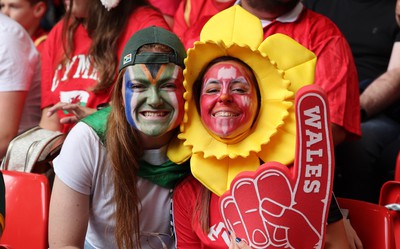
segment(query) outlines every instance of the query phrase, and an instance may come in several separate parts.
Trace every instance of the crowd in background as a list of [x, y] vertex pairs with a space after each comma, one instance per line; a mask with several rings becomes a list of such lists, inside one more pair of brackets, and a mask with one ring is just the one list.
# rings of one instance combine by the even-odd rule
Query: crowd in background
[[[181, 56], [199, 40], [203, 26], [216, 14], [234, 5], [238, 4], [261, 20], [264, 39], [276, 33], [287, 35], [315, 54], [317, 58], [315, 81], [326, 93], [329, 104], [333, 141], [335, 148], [335, 173], [333, 191], [337, 196], [377, 203], [382, 184], [394, 177], [396, 160], [400, 150], [400, 0], [291, 0], [287, 1], [213, 0], [134, 0], [68, 0], [64, 2], [40, 0], [0, 0], [0, 74], [0, 158], [5, 155], [9, 142], [24, 130], [37, 125], [43, 128], [68, 134], [71, 130], [76, 129], [67, 140], [67, 147], [56, 161], [56, 194], [63, 197], [52, 202], [50, 246], [65, 245], [72, 241], [78, 244], [84, 241], [86, 249], [111, 243], [120, 247], [146, 240], [140, 237], [131, 238], [129, 234], [146, 229], [159, 229], [151, 226], [144, 228], [138, 221], [138, 204], [144, 198], [138, 189], [143, 188], [156, 192], [168, 202], [168, 192], [174, 185], [163, 186], [167, 192], [146, 183], [128, 180], [137, 175], [146, 180], [140, 168], [150, 164], [165, 166], [169, 160], [164, 148], [174, 136], [180, 120], [163, 133], [153, 134], [140, 125], [140, 118], [124, 117], [124, 112], [110, 114], [117, 121], [107, 123], [101, 113], [115, 104], [120, 111], [135, 102], [135, 86], [126, 86], [127, 79], [142, 74], [153, 81], [167, 70], [175, 83], [174, 89], [183, 87], [183, 58], [173, 61], [174, 67], [163, 69], [165, 62], [153, 61], [144, 55], [137, 64], [158, 63], [162, 66], [150, 69], [120, 66], [128, 60], [126, 50], [135, 46], [135, 40], [130, 41], [138, 31], [154, 26], [168, 30], [166, 35], [174, 44], [164, 44], [167, 48], [146, 48], [139, 53], [177, 53]], [[108, 220], [114, 213], [100, 214], [112, 199], [101, 191], [112, 188], [105, 183], [111, 179], [124, 179], [113, 187], [117, 197], [115, 207], [118, 226], [127, 227], [128, 235], [124, 229], [112, 228], [117, 238], [108, 240], [98, 237], [98, 228], [107, 229], [96, 217]], [[88, 227], [68, 223], [69, 217], [61, 217], [61, 212], [73, 212], [82, 224], [89, 222]], [[355, 233], [346, 230], [350, 248], [363, 248]], [[103, 167], [93, 168], [89, 164], [104, 164], [116, 171], [119, 178], [109, 178]], [[88, 143], [84, 151], [88, 158], [80, 151], [77, 161], [66, 160], [77, 155], [75, 149], [81, 140]], [[93, 213], [88, 214], [89, 196], [101, 202]], [[85, 166], [80, 170], [65, 170], [69, 166], [78, 162]], [[81, 121], [94, 123], [95, 136]], [[167, 99], [161, 98], [150, 106], [166, 105]], [[196, 227], [200, 243], [205, 243], [201, 229]], [[131, 102], [125, 100], [130, 88], [134, 89]], [[103, 145], [107, 145], [111, 159], [106, 159]], [[134, 225], [124, 221], [125, 215], [135, 220]], [[122, 169], [129, 167], [128, 162], [138, 167], [132, 171]], [[123, 198], [125, 193], [134, 200], [133, 204]], [[112, 127], [113, 134], [106, 134], [105, 126]], [[103, 121], [86, 121], [95, 116]], [[164, 173], [175, 172], [172, 165], [168, 165], [170, 171]], [[183, 171], [178, 174], [182, 178], [188, 174]], [[168, 234], [168, 230], [163, 227], [161, 234]], [[92, 143], [100, 147], [96, 150], [91, 147]], [[96, 178], [101, 172], [107, 176]], [[248, 248], [238, 243], [237, 248]], [[64, 231], [74, 231], [69, 236]], [[131, 153], [126, 149], [133, 145]], [[77, 209], [76, 203], [84, 204]], [[134, 145], [139, 140], [142, 146]], [[185, 101], [177, 97], [179, 103]], [[90, 187], [85, 182], [93, 182]], [[169, 219], [166, 215], [159, 219]]]

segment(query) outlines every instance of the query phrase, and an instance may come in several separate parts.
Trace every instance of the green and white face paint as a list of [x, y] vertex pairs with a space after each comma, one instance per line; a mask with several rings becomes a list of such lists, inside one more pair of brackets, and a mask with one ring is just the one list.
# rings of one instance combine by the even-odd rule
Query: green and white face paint
[[179, 126], [182, 120], [184, 113], [184, 103], [183, 94], [184, 92], [182, 68], [172, 63], [167, 64], [137, 64], [127, 67], [123, 77], [123, 84], [122, 88], [124, 98], [126, 118], [130, 125], [146, 135], [151, 136], [159, 136], [163, 135]]

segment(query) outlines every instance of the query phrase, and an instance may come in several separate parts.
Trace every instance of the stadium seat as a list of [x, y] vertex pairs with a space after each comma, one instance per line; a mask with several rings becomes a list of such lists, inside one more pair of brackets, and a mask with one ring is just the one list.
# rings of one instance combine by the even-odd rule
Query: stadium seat
[[48, 220], [50, 193], [50, 189], [47, 177], [39, 174], [2, 170], [6, 189], [6, 210], [5, 227], [3, 235], [0, 241], [0, 248], [21, 249], [43, 249], [48, 248]]
[[351, 223], [361, 240], [365, 249], [396, 249], [394, 234], [393, 223], [393, 211], [388, 210], [386, 207], [380, 205], [362, 201], [337, 197], [340, 208], [349, 210], [349, 218]]

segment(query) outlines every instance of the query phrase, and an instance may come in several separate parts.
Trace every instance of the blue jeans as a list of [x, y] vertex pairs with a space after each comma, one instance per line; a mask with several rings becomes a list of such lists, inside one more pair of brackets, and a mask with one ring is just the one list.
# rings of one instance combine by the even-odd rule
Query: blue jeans
[[357, 199], [377, 203], [379, 199], [380, 188], [383, 183], [388, 180], [392, 180], [395, 166], [396, 159], [399, 149], [400, 123], [397, 122], [383, 114], [361, 123], [362, 135], [361, 139], [352, 141], [347, 141], [335, 147], [335, 173], [334, 190], [337, 197], [343, 197]]

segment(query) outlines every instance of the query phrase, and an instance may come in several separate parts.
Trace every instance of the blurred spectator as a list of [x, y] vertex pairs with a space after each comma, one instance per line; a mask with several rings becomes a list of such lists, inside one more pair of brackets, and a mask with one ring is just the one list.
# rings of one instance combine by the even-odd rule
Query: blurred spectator
[[48, 6], [47, 11], [44, 17], [41, 21], [41, 27], [47, 31], [50, 31], [53, 26], [59, 21], [60, 21], [63, 16], [65, 13], [65, 9], [64, 1], [60, 0], [47, 0], [47, 4]]
[[103, 1], [108, 6], [103, 6], [99, 0], [74, 0], [65, 2], [67, 11], [64, 17], [50, 32], [45, 45], [45, 51], [42, 55], [42, 117], [40, 123], [41, 127], [50, 130], [57, 130], [67, 133], [78, 120], [95, 112], [97, 107], [101, 107], [108, 104], [110, 100], [110, 92], [117, 75], [117, 66], [123, 47], [130, 36], [138, 30], [153, 25], [170, 29], [161, 13], [148, 5], [146, 1], [140, 0]]
[[325, 15], [335, 22], [339, 28], [344, 34], [350, 45], [355, 61], [359, 77], [361, 123], [362, 131], [362, 139], [355, 141], [349, 141], [337, 147], [335, 152], [336, 166], [335, 192], [337, 196], [358, 199], [377, 203], [382, 183], [393, 178], [393, 172], [398, 148], [392, 152], [393, 156], [382, 158], [389, 145], [393, 143], [400, 132], [400, 112], [399, 91], [400, 77], [399, 73], [400, 63], [400, 31], [394, 14], [388, 16], [388, 13], [393, 13], [396, 8], [396, 0], [383, 0], [379, 1], [371, 0], [360, 1], [354, 0], [304, 0], [304, 4], [313, 10]]
[[199, 36], [202, 29], [204, 25], [212, 16], [221, 11], [233, 5], [237, 0], [181, 0], [174, 16], [174, 20], [173, 31], [180, 37], [184, 44], [186, 48], [190, 48], [195, 41], [199, 40]]
[[38, 124], [40, 117], [40, 71], [39, 54], [27, 32], [18, 23], [1, 13], [0, 14], [0, 110], [0, 157], [4, 156], [9, 143], [17, 134]]
[[1, 12], [13, 19], [19, 23], [24, 27], [31, 37], [40, 52], [42, 48], [42, 43], [47, 37], [47, 31], [43, 29], [40, 25], [41, 21], [46, 14], [47, 6], [47, 0], [0, 0]]
[[174, 24], [174, 16], [181, 0], [165, 0], [161, 1], [159, 0], [149, 0], [150, 4], [159, 9], [163, 15], [166, 21], [170, 27], [172, 30], [172, 28]]

